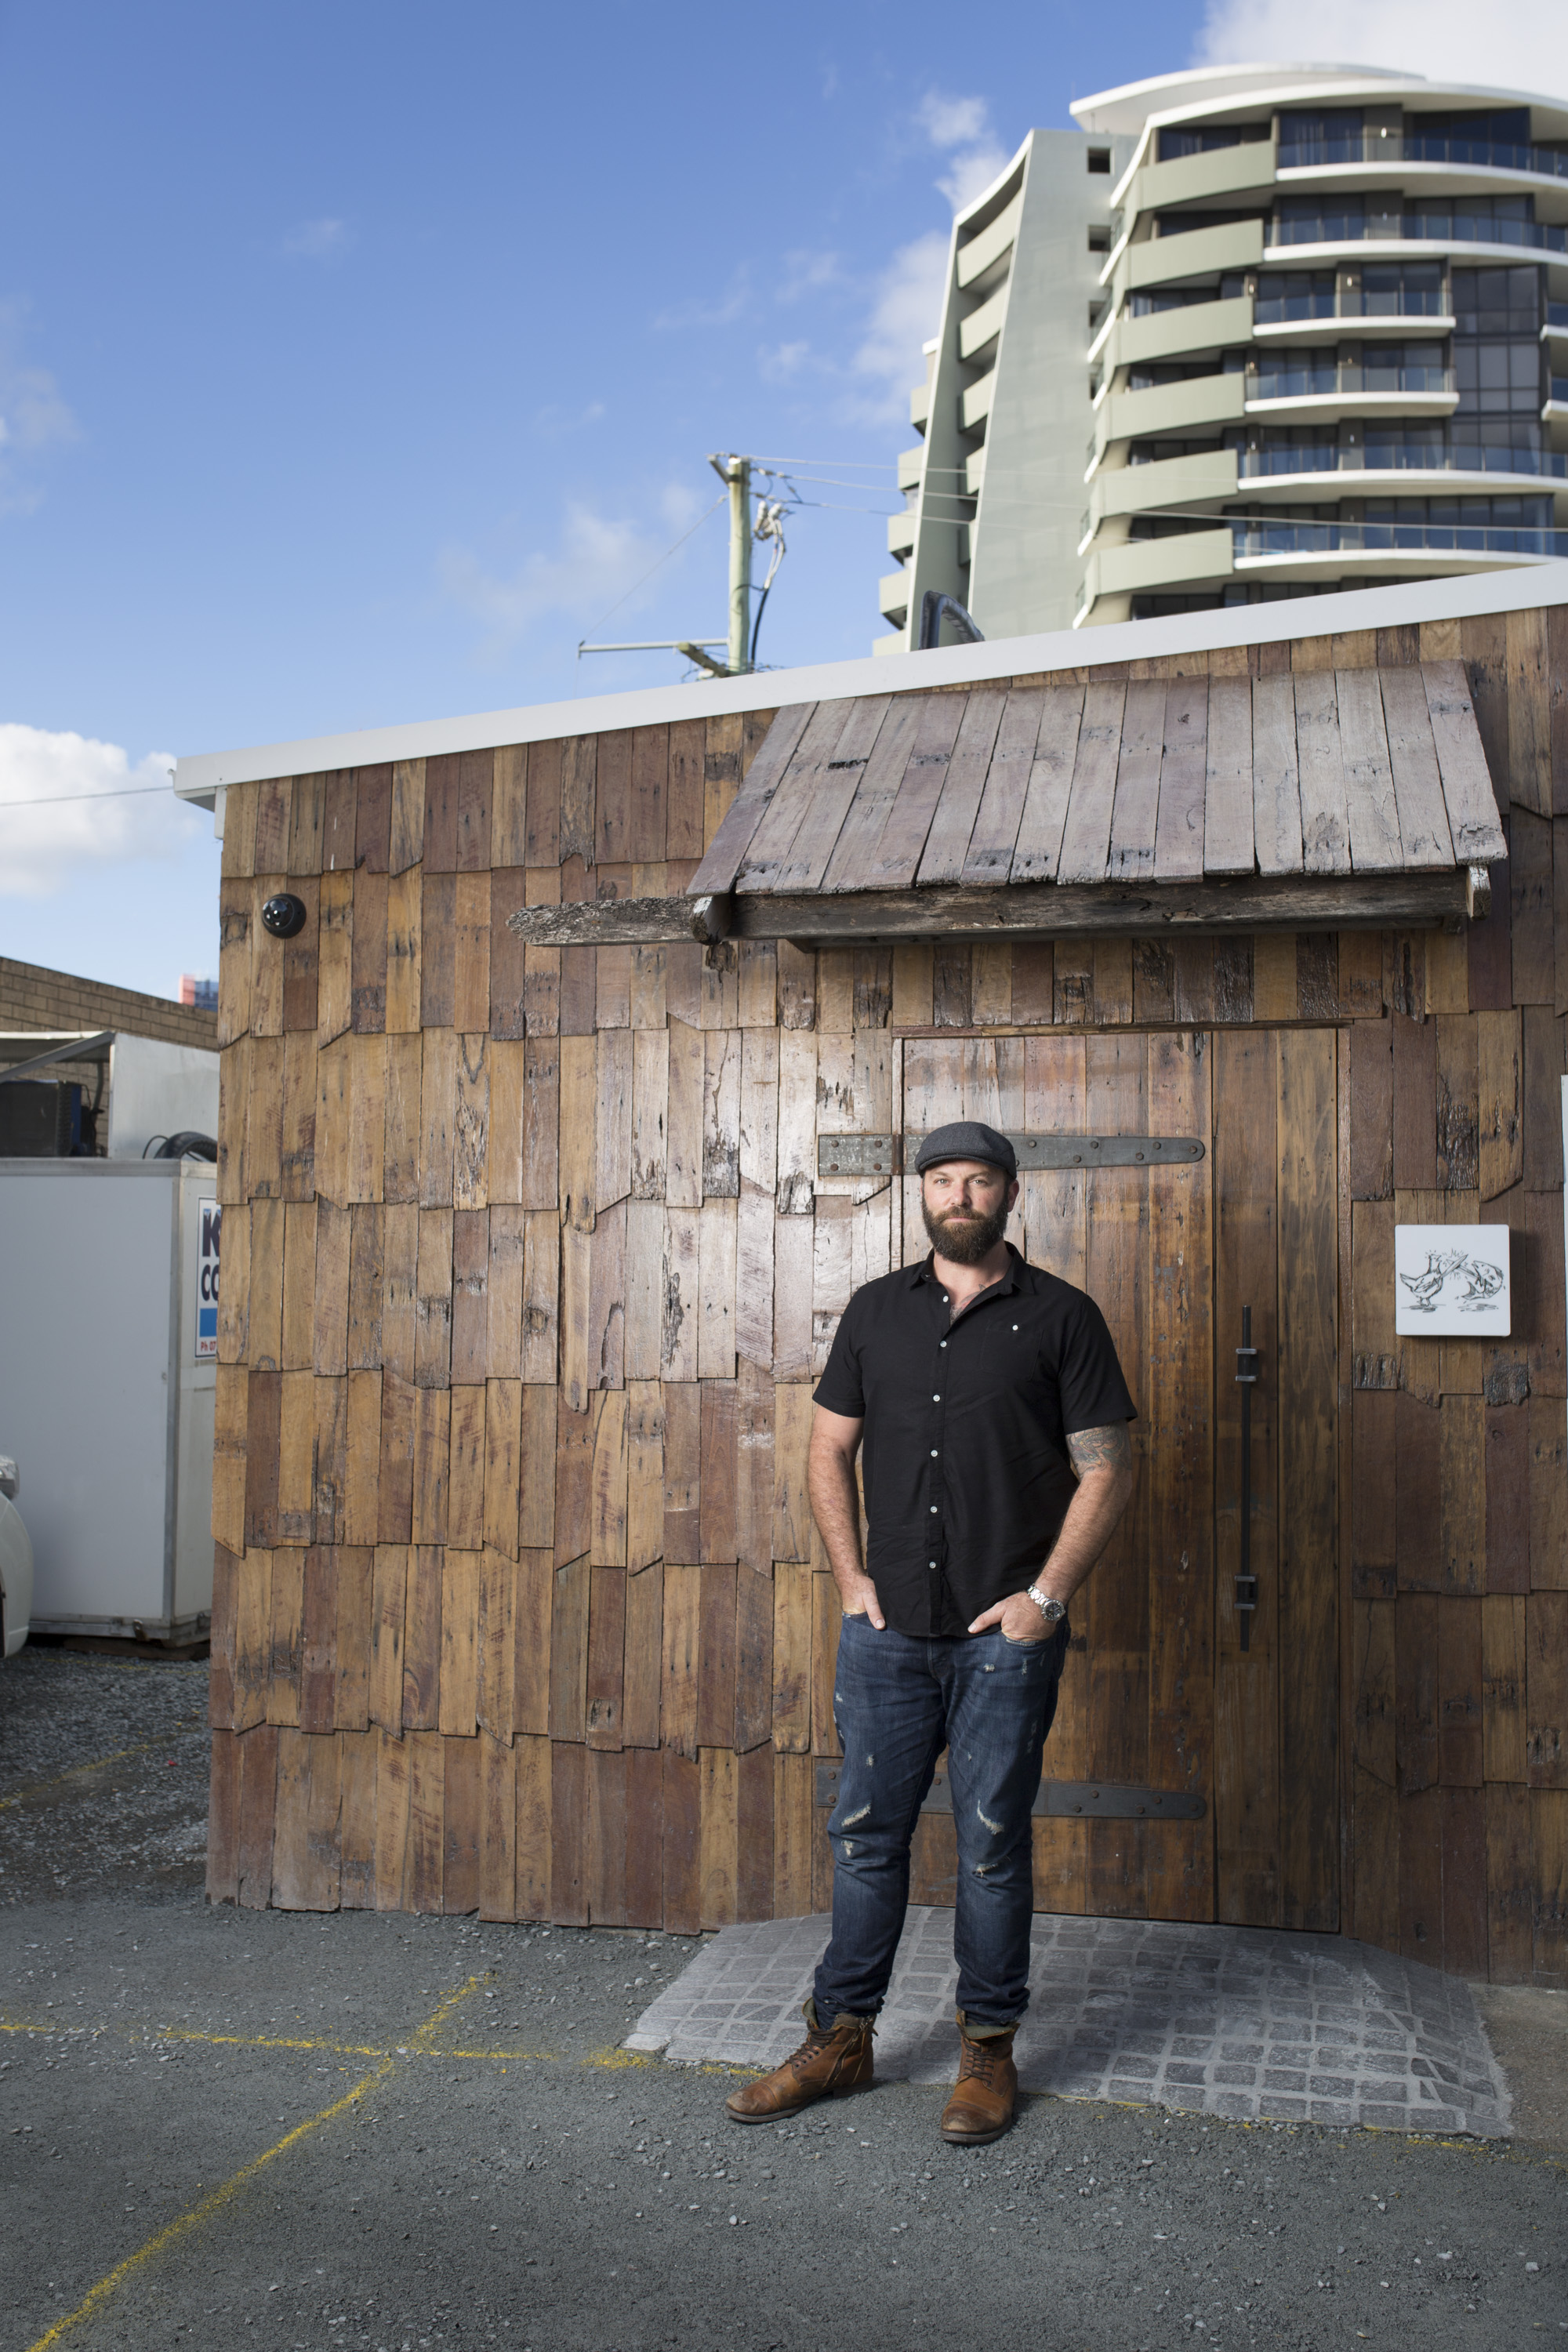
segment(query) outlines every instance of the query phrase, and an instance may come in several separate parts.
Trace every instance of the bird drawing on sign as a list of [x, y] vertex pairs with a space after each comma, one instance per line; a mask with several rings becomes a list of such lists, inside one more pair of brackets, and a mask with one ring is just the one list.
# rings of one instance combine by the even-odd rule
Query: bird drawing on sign
[[1427, 1253], [1426, 1265], [1418, 1272], [1400, 1275], [1399, 1279], [1411, 1295], [1411, 1304], [1417, 1312], [1434, 1313], [1452, 1277], [1456, 1286], [1450, 1300], [1463, 1312], [1481, 1312], [1490, 1306], [1500, 1293], [1504, 1279], [1503, 1267], [1490, 1261], [1474, 1256], [1460, 1248], [1447, 1251]]

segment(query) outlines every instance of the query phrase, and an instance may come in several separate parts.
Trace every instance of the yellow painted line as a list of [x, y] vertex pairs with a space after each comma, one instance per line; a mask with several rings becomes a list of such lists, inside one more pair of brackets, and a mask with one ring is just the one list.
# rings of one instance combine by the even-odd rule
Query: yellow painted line
[[[74, 2310], [57, 2322], [29, 2347], [29, 2352], [47, 2352], [76, 2326], [95, 2315], [125, 2282], [146, 2266], [174, 2242], [193, 2231], [226, 2207], [281, 2155], [352, 2107], [395, 2071], [397, 2055], [390, 2052], [342, 2096], [304, 2121], [157, 2232], [98, 2282]], [[425, 2053], [432, 2035], [461, 2000], [484, 1979], [476, 1975], [447, 1995], [412, 2037], [408, 2048]]]
[[15, 1792], [0, 1801], [0, 1812], [64, 1788], [68, 1783], [102, 1770], [113, 1764], [146, 1754], [168, 1744], [169, 1739], [201, 1727], [205, 1721], [204, 1716], [178, 1725], [158, 1738], [72, 1768], [52, 1780]]
[[[438, 2044], [427, 2040], [447, 2013], [448, 2005], [440, 2009], [404, 2045], [355, 2045], [321, 2038], [289, 2038], [214, 2032], [134, 2023], [108, 2026], [67, 2026], [0, 2017], [0, 2032], [36, 2038], [69, 2039], [85, 2044], [109, 2035], [152, 2043], [173, 2042], [217, 2048], [271, 2050], [363, 2058], [426, 2057], [486, 2063], [563, 2063], [595, 2070], [621, 2070], [663, 2066], [663, 2054], [608, 2047], [575, 2058], [563, 2052], [503, 2045], [476, 2047]], [[752, 2075], [763, 2071], [757, 2067], [716, 2061], [699, 2063], [695, 2071], [721, 2075]], [[482, 1976], [470, 1979], [462, 1993], [485, 1980]]]
[[109, 2035], [153, 2042], [178, 2042], [208, 2045], [313, 2052], [347, 2056], [377, 2057], [396, 2053], [395, 2048], [385, 2045], [353, 2045], [328, 2039], [285, 2038], [205, 2032], [194, 2030], [132, 2023], [103, 2026], [68, 2025], [0, 2018], [0, 2032], [37, 2036], [57, 2036], [80, 2041], [95, 2040]]

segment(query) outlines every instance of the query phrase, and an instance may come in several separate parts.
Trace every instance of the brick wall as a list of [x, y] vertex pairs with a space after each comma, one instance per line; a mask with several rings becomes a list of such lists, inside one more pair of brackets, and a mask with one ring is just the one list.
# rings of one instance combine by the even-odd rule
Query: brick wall
[[0, 957], [0, 1030], [117, 1030], [139, 1036], [216, 1051], [217, 1043], [216, 1012], [184, 1006], [174, 1002], [46, 968]]

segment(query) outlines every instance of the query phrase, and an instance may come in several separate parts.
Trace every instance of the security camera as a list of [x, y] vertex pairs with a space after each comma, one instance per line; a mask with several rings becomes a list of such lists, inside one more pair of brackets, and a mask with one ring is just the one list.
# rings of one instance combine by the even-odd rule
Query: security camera
[[262, 905], [260, 919], [264, 929], [271, 935], [283, 940], [293, 938], [303, 927], [307, 919], [307, 909], [302, 900], [293, 894], [285, 893], [273, 896]]

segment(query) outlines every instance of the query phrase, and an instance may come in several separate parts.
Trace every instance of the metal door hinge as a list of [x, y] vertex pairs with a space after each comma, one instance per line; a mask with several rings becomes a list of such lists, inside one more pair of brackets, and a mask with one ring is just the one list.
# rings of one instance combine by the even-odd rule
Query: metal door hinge
[[[1045, 1780], [1031, 1809], [1036, 1817], [1198, 1820], [1206, 1816], [1206, 1801], [1200, 1795], [1187, 1791], [1096, 1781], [1060, 1781]], [[816, 1806], [829, 1810], [837, 1801], [841, 1767], [837, 1762], [818, 1759], [816, 1769]], [[946, 1767], [939, 1763], [931, 1789], [921, 1808], [922, 1811], [951, 1814], [952, 1808]]]

